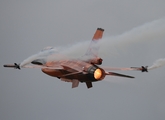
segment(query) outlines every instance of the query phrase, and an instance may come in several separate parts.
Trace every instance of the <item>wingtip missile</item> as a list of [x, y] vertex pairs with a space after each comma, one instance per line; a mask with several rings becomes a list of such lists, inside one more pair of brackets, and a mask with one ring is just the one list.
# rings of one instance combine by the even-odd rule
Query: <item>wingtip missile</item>
[[142, 72], [148, 72], [148, 66], [142, 66], [140, 67], [131, 67], [132, 69], [141, 71]]
[[15, 63], [13, 64], [5, 64], [4, 67], [12, 68], [19, 69], [20, 69], [20, 68], [19, 64]]

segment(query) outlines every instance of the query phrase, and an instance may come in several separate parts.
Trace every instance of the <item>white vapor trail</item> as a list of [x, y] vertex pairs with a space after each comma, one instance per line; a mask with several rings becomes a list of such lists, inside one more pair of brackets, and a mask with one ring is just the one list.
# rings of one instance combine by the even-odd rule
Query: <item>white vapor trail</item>
[[[131, 45], [140, 42], [148, 41], [152, 41], [160, 39], [165, 38], [165, 18], [161, 18], [163, 19], [156, 20], [145, 24], [141, 26], [135, 28], [131, 30], [120, 35], [118, 35], [110, 37], [102, 38], [99, 43], [100, 44], [100, 48], [99, 52], [101, 56], [101, 57], [109, 55], [109, 52], [106, 51], [112, 51], [113, 54], [115, 49], [120, 48], [126, 47], [129, 45]], [[60, 54], [66, 55], [67, 57], [72, 58], [78, 58], [84, 55], [88, 47], [89, 47], [90, 41], [84, 41], [76, 44], [72, 45], [68, 47], [67, 46], [63, 47], [60, 47]], [[58, 59], [60, 58], [56, 56], [56, 48], [54, 48], [50, 50], [47, 50], [44, 52], [39, 53], [30, 57], [22, 62], [21, 65], [22, 66], [23, 66], [29, 63], [33, 60], [45, 57], [48, 61], [48, 56], [51, 54], [52, 57], [49, 58], [49, 60], [54, 60], [58, 58]], [[161, 66], [163, 64], [165, 64], [164, 59], [159, 59], [161, 60], [156, 61], [154, 65], [149, 68], [151, 69]], [[53, 56], [54, 53], [54, 58]]]
[[148, 68], [150, 70], [161, 67], [165, 65], [165, 58], [161, 58], [163, 59], [159, 59], [154, 62], [153, 65]]
[[[126, 46], [131, 45], [139, 42], [150, 41], [159, 40], [157, 39], [165, 38], [165, 18], [157, 20], [145, 24], [141, 26], [135, 28], [131, 30], [120, 35], [109, 37], [104, 38], [104, 36], [100, 42], [100, 48], [99, 52], [101, 55], [110, 54], [106, 52], [108, 51], [113, 51], [117, 49], [115, 47], [119, 48], [124, 47], [128, 47]], [[89, 45], [90, 41], [84, 41], [86, 42], [81, 42], [73, 45], [69, 47], [69, 50], [67, 47], [67, 50], [63, 50], [63, 53], [70, 56], [79, 56], [83, 55], [86, 51]]]

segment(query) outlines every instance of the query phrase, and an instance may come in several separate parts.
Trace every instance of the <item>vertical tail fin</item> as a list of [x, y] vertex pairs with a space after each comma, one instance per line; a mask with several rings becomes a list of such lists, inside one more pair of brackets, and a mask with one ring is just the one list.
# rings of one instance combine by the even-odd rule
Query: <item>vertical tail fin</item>
[[98, 27], [92, 39], [92, 41], [96, 41], [102, 38], [104, 30], [105, 29], [99, 28]]
[[104, 30], [105, 29], [99, 28], [98, 27], [93, 37], [88, 49], [85, 55], [88, 56], [90, 56], [97, 57], [99, 48], [98, 41], [102, 38]]

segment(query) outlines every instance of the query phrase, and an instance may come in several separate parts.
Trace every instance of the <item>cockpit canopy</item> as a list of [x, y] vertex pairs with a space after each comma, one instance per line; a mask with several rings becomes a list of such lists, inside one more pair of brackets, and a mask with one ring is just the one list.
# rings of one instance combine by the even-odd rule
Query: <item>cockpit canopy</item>
[[44, 48], [40, 51], [43, 52], [44, 51], [53, 49], [53, 47], [49, 46], [48, 46]]

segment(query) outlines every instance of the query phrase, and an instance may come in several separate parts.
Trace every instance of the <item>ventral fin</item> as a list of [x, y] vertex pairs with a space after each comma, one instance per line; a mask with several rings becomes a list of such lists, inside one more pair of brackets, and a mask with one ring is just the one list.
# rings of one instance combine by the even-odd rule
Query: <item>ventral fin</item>
[[72, 79], [72, 88], [78, 87], [79, 84], [79, 80], [74, 79], [73, 81]]
[[92, 82], [86, 82], [87, 89], [88, 88], [89, 88], [93, 87]]

